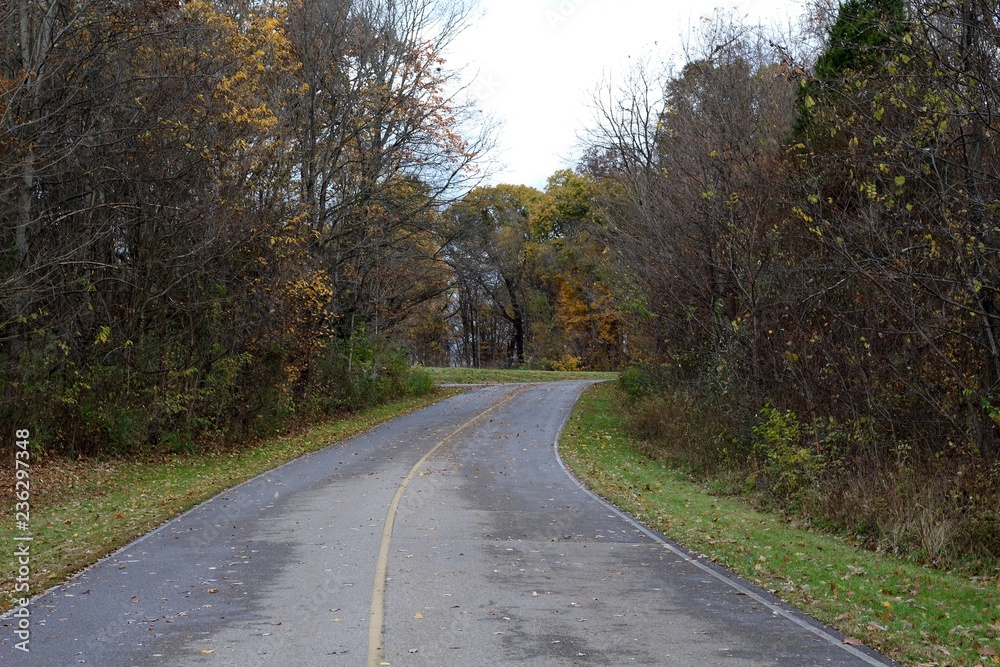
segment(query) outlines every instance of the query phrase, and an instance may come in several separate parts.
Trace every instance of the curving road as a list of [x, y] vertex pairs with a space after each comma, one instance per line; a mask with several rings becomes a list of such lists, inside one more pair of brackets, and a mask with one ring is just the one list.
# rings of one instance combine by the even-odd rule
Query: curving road
[[621, 665], [854, 666], [895, 664], [873, 652], [844, 644], [835, 632], [783, 606], [767, 594], [692, 556], [589, 494], [564, 470], [553, 446], [572, 405], [587, 383], [567, 382], [543, 385], [497, 386], [473, 390], [286, 465], [225, 492], [140, 539], [32, 603], [30, 654], [16, 651], [9, 616], [0, 625], [0, 665], [127, 667], [217, 665], [302, 667], [317, 666]]

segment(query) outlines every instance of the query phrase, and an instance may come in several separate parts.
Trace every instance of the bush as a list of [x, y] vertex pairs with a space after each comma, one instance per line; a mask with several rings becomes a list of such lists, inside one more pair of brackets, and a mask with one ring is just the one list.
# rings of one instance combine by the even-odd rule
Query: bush
[[862, 539], [869, 547], [892, 553], [909, 554], [924, 562], [945, 566], [995, 567], [1000, 557], [1000, 521], [996, 509], [1000, 494], [1000, 482], [995, 471], [985, 464], [950, 468], [940, 459], [860, 465], [844, 468], [824, 481], [813, 496], [814, 504], [809, 508], [815, 515], [825, 517]]
[[326, 415], [355, 411], [407, 395], [425, 393], [433, 389], [433, 380], [424, 370], [414, 371], [409, 364], [409, 353], [402, 345], [394, 341], [373, 340], [360, 331], [348, 339], [332, 341], [325, 355], [313, 367], [309, 392], [316, 395], [316, 400]]
[[569, 372], [575, 372], [582, 369], [582, 358], [578, 356], [574, 356], [567, 353], [558, 361], [552, 363], [551, 370]]
[[656, 376], [647, 365], [633, 365], [628, 367], [619, 374], [618, 382], [628, 399], [634, 402], [639, 400], [651, 392], [654, 388], [656, 384]]
[[631, 390], [622, 400], [623, 425], [648, 457], [668, 462], [673, 467], [711, 482], [711, 486], [778, 510], [799, 514], [815, 525], [849, 535], [871, 549], [905, 555], [936, 566], [980, 572], [996, 568], [1000, 558], [1000, 469], [985, 453], [973, 461], [959, 461], [948, 452], [895, 448], [892, 456], [871, 454], [887, 451], [886, 438], [873, 431], [867, 421], [839, 422], [829, 418], [805, 424], [794, 411], [764, 405], [755, 418], [742, 414], [729, 403], [698, 390], [658, 390], [649, 371], [636, 366], [623, 374], [622, 391]]
[[550, 371], [554, 370], [554, 364], [558, 362], [545, 358], [533, 358], [528, 365], [528, 370], [539, 371]]
[[429, 373], [411, 370], [406, 349], [387, 340], [374, 341], [359, 330], [350, 340], [330, 340], [309, 359], [294, 358], [283, 345], [258, 346], [254, 351], [230, 352], [219, 342], [209, 345], [201, 364], [188, 342], [161, 343], [153, 335], [106, 355], [108, 363], [76, 362], [71, 347], [54, 344], [30, 350], [15, 361], [2, 359], [9, 368], [18, 367], [18, 375], [7, 378], [0, 420], [26, 426], [39, 436], [31, 439], [33, 446], [52, 454], [74, 457], [140, 457], [158, 453], [187, 454], [222, 445], [247, 442], [282, 432], [297, 423], [308, 423], [408, 395], [425, 394], [435, 386]]
[[407, 393], [414, 396], [422, 396], [432, 392], [435, 388], [434, 378], [425, 370], [421, 368], [412, 368], [407, 375]]
[[707, 476], [718, 471], [727, 460], [737, 458], [740, 448], [735, 434], [737, 426], [719, 405], [707, 400], [698, 400], [694, 395], [682, 391], [666, 392], [654, 392], [645, 388], [646, 394], [630, 400], [626, 408], [626, 416], [623, 423], [627, 431], [642, 443], [646, 454], [652, 458], [667, 460], [694, 475]]
[[803, 491], [815, 483], [823, 473], [825, 465], [823, 455], [803, 443], [807, 429], [800, 424], [794, 412], [790, 411], [781, 412], [769, 404], [760, 411], [761, 422], [752, 428], [754, 439], [754, 449], [764, 457], [763, 471], [768, 477], [770, 491], [775, 497], [794, 501], [799, 499]]

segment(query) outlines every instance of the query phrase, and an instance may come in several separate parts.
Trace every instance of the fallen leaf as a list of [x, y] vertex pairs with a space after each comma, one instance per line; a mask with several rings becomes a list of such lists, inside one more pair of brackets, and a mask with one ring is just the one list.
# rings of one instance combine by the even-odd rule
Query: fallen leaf
[[203, 654], [211, 654], [215, 652], [214, 650], [203, 649], [201, 652]]
[[418, 612], [419, 613], [414, 614], [413, 618], [416, 619], [422, 619], [424, 618], [422, 614]]
[[865, 646], [861, 640], [851, 637], [845, 637], [844, 644], [855, 646]]

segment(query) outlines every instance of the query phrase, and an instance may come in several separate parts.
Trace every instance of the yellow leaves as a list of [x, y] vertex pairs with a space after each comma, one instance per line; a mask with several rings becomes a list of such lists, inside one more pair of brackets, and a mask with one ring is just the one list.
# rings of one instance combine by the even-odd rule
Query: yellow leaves
[[325, 271], [317, 271], [306, 278], [294, 281], [288, 284], [288, 295], [304, 306], [319, 309], [324, 308], [329, 302], [333, 295], [333, 290], [330, 284], [329, 278]]
[[935, 258], [935, 259], [940, 258], [941, 254], [940, 249], [934, 238], [929, 234], [924, 237], [930, 244], [930, 257]]
[[94, 340], [94, 344], [107, 344], [110, 340], [111, 329], [107, 326], [101, 326], [99, 331], [97, 335]]
[[583, 358], [566, 353], [560, 360], [553, 363], [551, 368], [556, 371], [578, 371], [582, 369], [582, 359]]

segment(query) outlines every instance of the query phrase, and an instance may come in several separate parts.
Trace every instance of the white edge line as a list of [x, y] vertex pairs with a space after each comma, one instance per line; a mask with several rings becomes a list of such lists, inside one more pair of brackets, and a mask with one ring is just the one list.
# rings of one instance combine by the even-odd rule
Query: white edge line
[[815, 625], [819, 621], [810, 622], [801, 617], [803, 612], [792, 611], [769, 601], [756, 592], [731, 577], [704, 563], [692, 552], [686, 552], [670, 543], [660, 534], [597, 494], [589, 488], [570, 470], [561, 457], [559, 449], [561, 435], [572, 413], [571, 407], [559, 428], [553, 446], [556, 459], [565, 474], [585, 493], [660, 545], [724, 583], [768, 608], [774, 613], [781, 616], [839, 648], [876, 667], [898, 667], [898, 663], [888, 659], [880, 660], [848, 644]]

